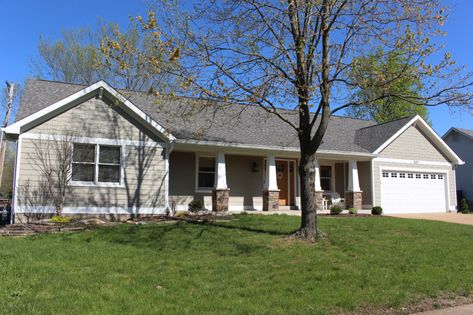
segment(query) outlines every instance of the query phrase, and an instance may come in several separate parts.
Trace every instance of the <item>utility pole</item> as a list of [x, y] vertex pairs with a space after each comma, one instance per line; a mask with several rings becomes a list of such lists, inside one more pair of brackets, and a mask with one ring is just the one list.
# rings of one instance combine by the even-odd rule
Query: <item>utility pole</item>
[[[8, 99], [6, 112], [2, 127], [3, 128], [7, 127], [9, 122], [12, 105], [13, 101], [14, 91], [14, 83], [10, 83], [8, 81], [4, 82], [6, 83], [8, 91]], [[0, 188], [1, 186], [2, 181], [4, 166], [5, 155], [6, 149], [6, 142], [4, 138], [4, 132], [1, 132], [0, 137]]]

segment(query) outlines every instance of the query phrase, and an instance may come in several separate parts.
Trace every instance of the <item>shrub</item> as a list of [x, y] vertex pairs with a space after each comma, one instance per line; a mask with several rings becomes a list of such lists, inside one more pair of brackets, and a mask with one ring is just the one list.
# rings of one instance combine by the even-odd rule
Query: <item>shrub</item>
[[465, 214], [469, 213], [469, 208], [467, 200], [464, 198], [463, 198], [460, 203], [460, 212], [461, 212]]
[[351, 208], [348, 210], [349, 214], [352, 214], [356, 215], [358, 213], [358, 209], [354, 208]]
[[50, 221], [54, 223], [68, 223], [72, 221], [72, 218], [68, 217], [60, 216], [53, 216]]
[[371, 213], [374, 215], [381, 215], [383, 211], [382, 207], [376, 206], [372, 208]]
[[194, 212], [194, 213], [199, 211], [203, 209], [203, 204], [201, 200], [199, 199], [195, 199], [188, 204], [188, 209], [190, 212]]
[[176, 217], [181, 218], [186, 216], [186, 212], [184, 211], [177, 211], [175, 214]]
[[342, 210], [341, 206], [335, 205], [330, 208], [330, 214], [333, 215], [339, 215], [342, 211]]

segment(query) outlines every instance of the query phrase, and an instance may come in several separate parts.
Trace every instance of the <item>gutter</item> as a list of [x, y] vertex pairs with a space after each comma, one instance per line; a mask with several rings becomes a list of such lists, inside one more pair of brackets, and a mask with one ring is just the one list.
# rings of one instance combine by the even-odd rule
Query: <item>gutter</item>
[[[299, 154], [300, 150], [299, 148], [280, 146], [251, 145], [247, 144], [233, 143], [218, 141], [196, 140], [176, 139], [175, 142], [176, 146], [182, 146], [180, 147], [188, 146], [203, 147], [207, 147], [211, 149], [219, 149], [223, 148], [245, 150], [255, 151], [259, 152], [264, 151], [276, 151]], [[351, 151], [322, 150], [321, 150], [317, 150], [317, 154], [324, 154], [344, 156], [365, 157], [370, 158], [374, 158], [378, 156], [377, 154]]]

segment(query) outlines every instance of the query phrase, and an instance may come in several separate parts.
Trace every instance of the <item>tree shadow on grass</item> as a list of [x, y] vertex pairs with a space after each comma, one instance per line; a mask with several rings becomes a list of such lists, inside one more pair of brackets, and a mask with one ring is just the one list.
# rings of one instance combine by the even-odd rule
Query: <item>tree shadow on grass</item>
[[[233, 225], [228, 224], [232, 222], [186, 221], [179, 221], [175, 223], [140, 225], [120, 225], [115, 227], [98, 229], [93, 232], [95, 235], [88, 238], [88, 241], [104, 241], [127, 246], [131, 246], [139, 248], [150, 248], [157, 251], [210, 251], [220, 256], [231, 256], [246, 255], [266, 247], [270, 244], [258, 238], [266, 236], [287, 236], [289, 233], [269, 228], [267, 229]], [[248, 233], [233, 233], [232, 231], [250, 232]]]

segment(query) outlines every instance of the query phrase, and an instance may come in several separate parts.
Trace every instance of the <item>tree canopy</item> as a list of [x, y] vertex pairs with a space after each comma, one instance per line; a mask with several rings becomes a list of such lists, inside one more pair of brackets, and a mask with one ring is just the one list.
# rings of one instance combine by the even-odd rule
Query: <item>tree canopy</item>
[[[383, 123], [409, 116], [419, 115], [428, 121], [428, 110], [425, 104], [416, 104], [397, 96], [400, 95], [417, 98], [421, 99], [422, 83], [416, 67], [409, 65], [408, 61], [403, 58], [401, 52], [393, 52], [387, 55], [381, 48], [374, 53], [355, 59], [355, 65], [350, 72], [350, 80], [358, 82], [359, 86], [352, 92], [353, 102], [358, 103], [363, 105], [352, 106], [347, 109], [347, 114], [352, 117], [374, 120], [379, 123]], [[370, 101], [382, 95], [392, 95], [373, 101]]]

